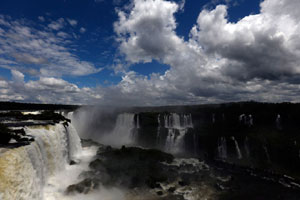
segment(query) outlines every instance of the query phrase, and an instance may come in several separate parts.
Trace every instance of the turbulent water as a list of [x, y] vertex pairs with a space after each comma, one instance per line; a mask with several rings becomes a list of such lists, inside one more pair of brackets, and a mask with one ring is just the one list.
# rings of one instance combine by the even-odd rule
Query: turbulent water
[[0, 192], [2, 200], [10, 200], [14, 199], [23, 200], [39, 200], [44, 199], [43, 190], [49, 178], [65, 168], [66, 164], [72, 159], [81, 153], [81, 147], [80, 140], [72, 124], [65, 126], [61, 124], [54, 125], [29, 127], [25, 128], [26, 134], [31, 135], [35, 137], [35, 141], [29, 145], [11, 149], [0, 149]]

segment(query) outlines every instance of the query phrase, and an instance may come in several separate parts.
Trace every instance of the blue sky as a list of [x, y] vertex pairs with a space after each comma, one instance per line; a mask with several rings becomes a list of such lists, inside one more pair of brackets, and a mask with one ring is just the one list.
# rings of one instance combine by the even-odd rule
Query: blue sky
[[[49, 1], [31, 0], [1, 0], [0, 5], [0, 64], [0, 79], [3, 83], [2, 95], [0, 100], [55, 103], [100, 103], [123, 97], [132, 104], [152, 104], [143, 98], [153, 91], [158, 90], [150, 95], [153, 99], [154, 104], [221, 102], [253, 99], [252, 91], [243, 91], [243, 87], [253, 89], [253, 81], [261, 81], [257, 85], [265, 84], [265, 80], [287, 80], [280, 75], [294, 75], [299, 72], [291, 66], [291, 70], [268, 71], [264, 61], [255, 61], [258, 54], [251, 45], [258, 45], [258, 33], [265, 34], [265, 40], [273, 34], [277, 37], [281, 29], [282, 24], [266, 24], [267, 30], [254, 30], [256, 22], [274, 11], [284, 4], [298, 3], [294, 0], [290, 1], [285, 0], [283, 4], [276, 0], [270, 3], [271, 0], [175, 0], [171, 1], [163, 0], [53, 0]], [[193, 83], [188, 83], [181, 85], [171, 84], [179, 74], [184, 75], [183, 79], [196, 81], [200, 88], [194, 88]], [[67, 85], [71, 94], [79, 93], [66, 101], [58, 91], [61, 84]], [[252, 35], [257, 38], [253, 44], [253, 40], [246, 42], [250, 38], [236, 37], [243, 32], [239, 27], [248, 27], [244, 31], [249, 32], [254, 31]], [[31, 89], [32, 94], [22, 94], [13, 86], [19, 81], [25, 85], [24, 91]], [[222, 84], [235, 92], [235, 96], [220, 89], [215, 89]], [[188, 91], [184, 99], [174, 94], [178, 90]], [[206, 24], [205, 17], [211, 17], [213, 14], [215, 18], [210, 24]], [[195, 59], [194, 69], [184, 65]], [[267, 96], [259, 96], [258, 100], [269, 100], [273, 94]], [[212, 26], [220, 22], [220, 33]], [[159, 89], [162, 87], [174, 87], [174, 91]], [[231, 53], [224, 49], [224, 45], [234, 49]], [[43, 89], [36, 91], [35, 85], [44, 85]], [[226, 40], [227, 35], [235, 34], [234, 39]], [[151, 35], [151, 31], [157, 28], [162, 30]], [[274, 55], [265, 54], [266, 59], [274, 58]], [[233, 82], [237, 83], [241, 87], [233, 89]], [[217, 80], [211, 82], [212, 76], [218, 76]], [[298, 18], [290, 15], [290, 22]], [[178, 59], [185, 54], [184, 59], [190, 59], [185, 61]], [[263, 2], [263, 11], [260, 10], [260, 2]], [[195, 77], [187, 73], [196, 75], [199, 71], [203, 72]], [[214, 69], [220, 68], [216, 72], [212, 72], [212, 64]], [[144, 90], [149, 90], [147, 94], [140, 94]], [[287, 5], [286, 9], [289, 14], [291, 8]], [[289, 60], [278, 61], [281, 65]], [[281, 97], [276, 96], [276, 101], [280, 101]], [[253, 69], [261, 65], [263, 69]], [[194, 58], [192, 54], [200, 54]], [[266, 43], [271, 49], [272, 44]], [[238, 69], [245, 70], [242, 74]], [[228, 27], [233, 29], [228, 33]], [[149, 27], [150, 33], [145, 32]], [[181, 48], [183, 53], [178, 55]], [[134, 15], [140, 11], [141, 15]], [[243, 41], [243, 45], [236, 44]], [[276, 33], [272, 30], [278, 28]], [[122, 13], [126, 18], [121, 18]], [[138, 99], [131, 98], [135, 95]], [[154, 12], [158, 16], [152, 16]], [[221, 23], [223, 19], [227, 21]], [[249, 22], [249, 26], [244, 25]]]
[[[101, 1], [93, 0], [56, 0], [46, 1], [32, 0], [28, 1], [18, 0], [4, 0], [0, 2], [0, 13], [11, 17], [14, 19], [23, 19], [30, 20], [38, 29], [40, 24], [47, 25], [50, 21], [55, 21], [60, 18], [76, 20], [77, 24], [75, 27], [70, 26], [66, 27], [66, 32], [73, 32], [78, 33], [82, 26], [87, 31], [79, 36], [79, 38], [72, 38], [73, 42], [76, 46], [76, 50], [75, 54], [82, 60], [91, 62], [96, 66], [106, 69], [98, 73], [78, 77], [65, 75], [64, 74], [63, 78], [82, 87], [87, 86], [105, 85], [109, 83], [116, 84], [121, 80], [120, 75], [116, 75], [110, 67], [113, 63], [118, 50], [118, 45], [114, 39], [113, 23], [118, 19], [115, 9], [130, 3], [130, 1], [117, 1], [105, 0]], [[225, 0], [215, 3], [209, 0], [186, 0], [184, 10], [176, 14], [178, 25], [176, 32], [181, 36], [188, 38], [189, 33], [203, 7], [213, 8], [217, 4], [222, 3], [226, 4]], [[259, 10], [259, 0], [239, 0], [239, 1], [228, 3], [229, 7], [229, 20], [235, 21], [251, 13], [257, 13]], [[169, 67], [154, 60], [152, 63], [145, 63], [132, 64], [131, 69], [141, 74], [146, 75], [153, 73], [164, 73]], [[9, 70], [4, 70], [1, 76], [8, 79], [12, 79]], [[39, 20], [39, 17], [43, 17], [45, 21]]]

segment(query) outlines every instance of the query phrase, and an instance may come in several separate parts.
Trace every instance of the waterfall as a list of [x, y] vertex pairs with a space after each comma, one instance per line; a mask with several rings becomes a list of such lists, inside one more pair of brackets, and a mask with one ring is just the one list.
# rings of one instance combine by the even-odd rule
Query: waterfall
[[65, 117], [71, 120], [72, 121], [74, 113], [75, 112], [69, 112], [65, 115], [64, 113], [64, 117]]
[[191, 114], [183, 114], [172, 113], [168, 114], [164, 114], [164, 128], [168, 128], [168, 133], [165, 145], [165, 149], [167, 152], [176, 153], [174, 154], [183, 152], [184, 142], [184, 137], [186, 134], [188, 130], [188, 128], [193, 128], [192, 119], [192, 118]]
[[253, 126], [253, 118], [251, 114], [250, 113], [249, 118], [248, 122], [249, 120], [249, 125], [250, 127]]
[[81, 141], [78, 135], [76, 130], [73, 125], [70, 125], [66, 127], [67, 134], [68, 138], [69, 150], [69, 158], [72, 159], [73, 159], [79, 155], [77, 154], [80, 154], [82, 150], [81, 143]]
[[276, 118], [276, 126], [278, 129], [282, 129], [281, 122], [281, 117], [279, 113]]
[[271, 162], [270, 156], [268, 150], [266, 146], [264, 144], [263, 148], [264, 150], [268, 161]]
[[160, 135], [161, 125], [160, 114], [159, 114], [157, 119], [158, 123], [157, 133], [156, 140], [156, 141], [159, 146], [160, 142]]
[[170, 129], [169, 128], [168, 133], [166, 140], [166, 144], [165, 145], [166, 151], [170, 152], [172, 149], [174, 142], [176, 136], [175, 129]]
[[226, 139], [225, 137], [222, 137], [218, 138], [218, 157], [222, 159], [227, 159], [227, 146]]
[[73, 117], [74, 116], [74, 112], [70, 112], [66, 114], [68, 115], [63, 115], [67, 118], [71, 120], [71, 125], [65, 127], [67, 134], [68, 144], [72, 144], [69, 147], [69, 159], [73, 159], [76, 155], [80, 153], [82, 150], [80, 138], [77, 132], [75, 127], [74, 126], [75, 121]]
[[122, 113], [117, 116], [117, 118], [115, 126], [111, 133], [105, 135], [101, 138], [101, 142], [104, 144], [116, 146], [127, 145], [131, 144], [134, 142], [133, 131], [135, 127], [134, 118], [135, 114], [131, 113]]
[[239, 121], [242, 123], [244, 123], [245, 118], [245, 114], [241, 114], [239, 117]]
[[139, 130], [140, 126], [139, 114], [135, 115], [138, 117], [136, 117], [137, 121], [136, 124], [136, 128], [138, 128]]
[[165, 128], [185, 129], [186, 128], [193, 128], [192, 118], [191, 114], [185, 114], [169, 113], [171, 114], [166, 114], [164, 117], [164, 122]]
[[216, 120], [215, 119], [215, 114], [212, 114], [212, 123], [214, 124]]
[[247, 157], [251, 156], [250, 155], [249, 144], [249, 140], [247, 136], [246, 135], [244, 142], [244, 148], [246, 152]]
[[183, 127], [188, 128], [193, 128], [192, 118], [191, 114], [184, 114], [183, 117], [184, 118]]
[[237, 141], [236, 140], [234, 136], [233, 136], [230, 138], [234, 141], [237, 154], [238, 159], [242, 159], [242, 155]]
[[170, 152], [175, 154], [180, 153], [181, 153], [183, 149], [184, 142], [183, 140], [185, 135], [187, 131], [188, 130], [182, 129], [181, 130], [175, 129], [169, 129], [168, 131], [168, 135], [166, 141], [166, 143], [165, 147], [167, 152]]
[[64, 168], [68, 161], [69, 155], [75, 157], [81, 150], [80, 140], [75, 129], [74, 129], [70, 123], [68, 128], [61, 124], [44, 126], [26, 127], [25, 130], [26, 134], [34, 136], [35, 140], [29, 145], [24, 146], [12, 149], [0, 149], [0, 199], [5, 200], [17, 199], [20, 200], [39, 200], [43, 199], [43, 188], [48, 178]]
[[246, 126], [251, 127], [253, 126], [253, 117], [250, 113], [248, 116], [244, 114], [241, 114], [239, 117], [239, 122], [244, 125], [248, 125]]

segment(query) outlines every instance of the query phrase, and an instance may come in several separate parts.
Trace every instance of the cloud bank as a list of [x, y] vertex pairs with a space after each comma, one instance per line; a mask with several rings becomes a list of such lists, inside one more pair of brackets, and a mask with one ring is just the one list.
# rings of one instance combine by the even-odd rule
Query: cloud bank
[[300, 4], [298, 0], [266, 0], [261, 3], [261, 9], [259, 14], [246, 16], [236, 23], [229, 22], [227, 18], [227, 6], [219, 5], [213, 10], [202, 10], [195, 24], [191, 29], [188, 42], [175, 33], [177, 23], [174, 15], [179, 9], [179, 5], [173, 1], [155, 0], [144, 1], [140, 0], [134, 0], [128, 10], [118, 11], [119, 19], [115, 24], [115, 32], [117, 33], [121, 51], [129, 63], [148, 62], [156, 60], [172, 67], [163, 75], [153, 75], [149, 78], [133, 76], [134, 72], [127, 73], [120, 85], [126, 83], [126, 89], [123, 93], [130, 91], [140, 94], [147, 90], [147, 98], [162, 104], [175, 103], [219, 102], [245, 100], [272, 101], [297, 101], [298, 97], [300, 62], [299, 14], [296, 9]]
[[[98, 70], [93, 64], [79, 59], [64, 45], [69, 41], [61, 37], [69, 38], [69, 34], [63, 32], [55, 36], [53, 31], [60, 32], [67, 21], [73, 26], [69, 20], [60, 20], [54, 21], [47, 25], [49, 30], [39, 31], [33, 35], [33, 29], [25, 26], [23, 22], [9, 20], [2, 16], [0, 20], [0, 25], [8, 27], [8, 32], [0, 29], [0, 45], [4, 46], [0, 53], [10, 55], [5, 58], [1, 57], [0, 66], [15, 66], [12, 70], [13, 81], [0, 80], [0, 99], [32, 99], [35, 93], [35, 100], [43, 102], [51, 102], [90, 103], [124, 105], [152, 105], [209, 103], [252, 100], [277, 102], [282, 101], [299, 101], [300, 77], [300, 15], [298, 11], [300, 0], [264, 0], [260, 5], [260, 13], [247, 16], [234, 23], [227, 20], [227, 5], [218, 5], [213, 10], [204, 9], [200, 12], [197, 20], [191, 30], [187, 40], [176, 34], [177, 22], [174, 14], [184, 10], [184, 1], [178, 2], [163, 0], [132, 0], [130, 4], [122, 9], [117, 9], [118, 19], [113, 25], [121, 56], [115, 66], [118, 73], [122, 72], [122, 80], [118, 84], [106, 87], [80, 88], [74, 84], [69, 83], [56, 76], [68, 73], [75, 75], [84, 75], [94, 73]], [[140, 75], [129, 67], [137, 63], [148, 63], [154, 60], [171, 67], [163, 74], [152, 74], [148, 76]], [[42, 66], [38, 72], [43, 75], [38, 80], [24, 82], [24, 69], [18, 66], [20, 62], [37, 64]], [[25, 93], [17, 90], [16, 85], [22, 83]]]
[[[46, 25], [40, 25], [32, 24], [32, 22], [24, 19], [18, 20], [14, 20], [7, 16], [0, 15], [0, 44], [1, 48], [0, 53], [0, 67], [19, 70], [28, 73], [28, 72], [45, 76], [54, 76], [71, 75], [78, 76], [91, 74], [100, 71], [94, 64], [80, 59], [76, 55], [71, 47], [72, 43], [71, 41], [73, 36], [65, 32], [64, 31], [64, 27], [68, 25], [65, 19], [59, 18], [58, 20], [52, 21]], [[68, 19], [71, 26], [76, 26], [77, 21]], [[45, 17], [39, 17], [39, 20], [45, 21]]]

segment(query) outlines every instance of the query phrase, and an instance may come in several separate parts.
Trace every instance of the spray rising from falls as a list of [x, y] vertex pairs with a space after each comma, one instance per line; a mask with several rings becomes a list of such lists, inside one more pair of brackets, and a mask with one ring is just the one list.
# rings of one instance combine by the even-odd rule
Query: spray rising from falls
[[66, 163], [71, 159], [75, 158], [77, 153], [78, 155], [81, 150], [80, 140], [75, 130], [70, 123], [68, 126], [61, 124], [57, 124], [55, 125], [33, 127], [29, 127], [25, 128], [26, 134], [34, 136], [35, 140], [29, 145], [11, 149], [0, 149], [0, 199], [5, 200], [10, 200], [14, 199], [23, 200], [39, 200], [43, 199], [43, 188], [48, 178], [57, 172], [63, 169]]
[[131, 113], [121, 113], [123, 114], [119, 114], [116, 121], [116, 124], [112, 132], [108, 134], [103, 136], [101, 140], [102, 143], [111, 145], [116, 146], [132, 144], [133, 142], [133, 129], [135, 128], [134, 119], [135, 114]]
[[246, 152], [247, 157], [251, 156], [250, 155], [249, 142], [249, 140], [247, 136], [246, 135], [244, 142], [244, 148]]
[[188, 128], [193, 128], [192, 118], [191, 114], [184, 114], [170, 113], [172, 114], [168, 114], [164, 115], [164, 128], [168, 128], [168, 133], [165, 145], [165, 149], [167, 152], [176, 153], [174, 154], [183, 152], [184, 146], [183, 148], [184, 142], [184, 137], [186, 134], [188, 130]]

